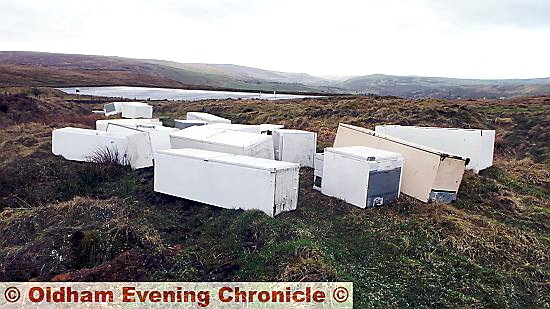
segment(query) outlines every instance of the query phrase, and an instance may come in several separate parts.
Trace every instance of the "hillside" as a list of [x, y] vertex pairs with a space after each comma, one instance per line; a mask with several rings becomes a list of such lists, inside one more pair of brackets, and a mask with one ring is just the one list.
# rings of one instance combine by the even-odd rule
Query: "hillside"
[[364, 210], [326, 196], [312, 189], [312, 169], [301, 170], [298, 210], [272, 218], [261, 212], [229, 210], [153, 193], [153, 169], [131, 171], [128, 167], [66, 161], [51, 154], [51, 129], [70, 125], [91, 128], [98, 117], [90, 110], [101, 108], [101, 103], [64, 101], [65, 95], [48, 88], [26, 89], [0, 89], [0, 240], [0, 280], [123, 281], [131, 280], [210, 281], [317, 281], [336, 280], [353, 281], [356, 307], [502, 307], [541, 308], [550, 306], [550, 144], [550, 96], [501, 100], [413, 100], [364, 96], [317, 98], [274, 102], [254, 100], [214, 100], [184, 103], [153, 102], [156, 116], [164, 117], [166, 124], [192, 110], [211, 112], [231, 119], [236, 123], [281, 123], [290, 128], [314, 130], [319, 133], [319, 149], [332, 144], [339, 121], [370, 128], [380, 124], [432, 125], [497, 130], [494, 166], [477, 175], [467, 171], [455, 204], [424, 204], [403, 195], [395, 204]]
[[424, 98], [428, 97], [443, 98], [459, 98], [484, 98], [482, 97], [492, 98], [526, 96], [550, 94], [550, 78], [523, 79], [496, 80], [443, 78], [438, 77], [402, 76], [394, 76], [388, 75], [377, 74], [351, 78], [336, 85], [346, 89], [363, 93], [372, 93], [382, 95], [389, 95], [410, 98]]
[[142, 60], [151, 63], [155, 63], [176, 68], [180, 68], [191, 71], [208, 73], [211, 74], [228, 76], [236, 79], [253, 82], [256, 80], [261, 80], [279, 83], [291, 83], [318, 86], [325, 86], [334, 84], [335, 83], [331, 80], [315, 77], [305, 73], [292, 73], [271, 71], [237, 65], [227, 64], [184, 63], [180, 63], [156, 60]]
[[97, 56], [27, 52], [0, 52], [0, 86], [53, 86], [58, 87], [71, 86], [117, 85], [170, 87], [194, 89], [230, 89], [299, 92], [320, 92], [322, 88], [300, 84], [299, 79], [308, 79], [300, 74], [292, 74], [253, 69], [248, 74], [243, 73], [244, 67], [220, 65], [220, 69], [215, 69], [218, 65], [181, 64], [164, 61], [133, 59], [118, 57]]
[[131, 59], [118, 57], [95, 56], [28, 52], [0, 52], [0, 86], [93, 86], [116, 85], [167, 87], [191, 89], [228, 89], [291, 92], [329, 93], [368, 93], [409, 98], [491, 98], [546, 95], [550, 94], [550, 78], [499, 80], [462, 79], [431, 77], [382, 75], [378, 74], [348, 78], [342, 81], [319, 78], [303, 73], [286, 73], [228, 64], [180, 63], [169, 61], [145, 59]]

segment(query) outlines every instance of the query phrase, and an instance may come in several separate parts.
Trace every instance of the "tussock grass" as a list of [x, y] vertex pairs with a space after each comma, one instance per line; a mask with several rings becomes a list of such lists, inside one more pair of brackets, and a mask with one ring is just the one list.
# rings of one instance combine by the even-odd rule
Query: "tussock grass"
[[7, 207], [28, 207], [60, 201], [65, 201], [79, 195], [94, 195], [102, 197], [120, 196], [126, 194], [134, 185], [134, 180], [129, 178], [130, 167], [116, 164], [109, 165], [69, 161], [47, 153], [38, 152], [5, 165], [0, 175], [0, 209]]
[[1, 227], [0, 231], [1, 263], [0, 280], [28, 280], [32, 278], [48, 280], [55, 274], [73, 269], [90, 268], [112, 259], [124, 251], [134, 247], [153, 249], [162, 244], [158, 234], [140, 219], [131, 201], [118, 199], [100, 200], [80, 197], [76, 197], [70, 201], [25, 209], [4, 209], [0, 214]]
[[128, 165], [129, 163], [128, 159], [126, 154], [122, 153], [115, 147], [102, 147], [104, 148], [99, 148], [92, 153], [87, 159], [88, 162], [90, 162], [102, 165]]

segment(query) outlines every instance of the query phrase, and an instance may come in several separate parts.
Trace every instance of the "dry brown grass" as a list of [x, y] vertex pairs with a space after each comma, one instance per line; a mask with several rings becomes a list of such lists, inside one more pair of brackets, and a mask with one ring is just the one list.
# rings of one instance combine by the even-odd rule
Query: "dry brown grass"
[[15, 159], [25, 157], [37, 152], [47, 152], [51, 151], [51, 136], [50, 127], [46, 125], [35, 123], [27, 123], [18, 125], [11, 126], [4, 129], [0, 129], [0, 163], [7, 164]]
[[296, 282], [308, 282], [331, 281], [336, 280], [337, 276], [336, 271], [331, 266], [326, 263], [324, 251], [309, 247], [297, 247], [293, 253], [292, 260], [282, 265], [279, 274], [276, 278], [277, 281]]
[[550, 246], [548, 239], [541, 238], [535, 233], [506, 225], [485, 216], [462, 210], [452, 205], [434, 204], [430, 204], [415, 208], [412, 214], [416, 218], [425, 222], [434, 228], [438, 242], [443, 245], [449, 245], [458, 252], [483, 264], [495, 266], [507, 271], [525, 267], [541, 269], [550, 263], [550, 254], [547, 250]]
[[74, 124], [91, 127], [95, 126], [95, 120], [99, 119], [102, 117], [91, 112], [95, 109], [102, 109], [102, 104], [77, 104], [68, 102], [58, 97], [50, 97], [40, 98], [23, 93], [11, 95], [5, 95], [0, 93], [0, 122], [0, 128], [4, 128], [13, 125], [29, 123], [31, 122], [45, 124], [53, 127], [61, 125], [70, 125]]

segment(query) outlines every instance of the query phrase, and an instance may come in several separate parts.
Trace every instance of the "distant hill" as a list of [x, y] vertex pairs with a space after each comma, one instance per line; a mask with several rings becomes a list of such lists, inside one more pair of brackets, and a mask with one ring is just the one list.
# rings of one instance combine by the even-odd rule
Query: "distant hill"
[[428, 97], [445, 98], [449, 97], [454, 98], [460, 97], [467, 98], [478, 98], [487, 97], [492, 98], [521, 96], [550, 94], [550, 78], [524, 79], [487, 80], [481, 79], [463, 79], [432, 77], [406, 76], [397, 76], [377, 74], [351, 78], [337, 84], [340, 87], [353, 91], [364, 93], [373, 93], [381, 95], [390, 95], [411, 98], [423, 98]]
[[217, 64], [195, 63], [181, 63], [158, 60], [141, 60], [147, 62], [185, 70], [216, 75], [221, 75], [226, 76], [243, 81], [247, 81], [253, 83], [258, 80], [269, 81], [279, 83], [290, 83], [320, 86], [332, 85], [334, 81], [317, 77], [304, 73], [291, 73], [265, 70], [249, 67], [230, 64]]
[[494, 80], [409, 76], [397, 76], [377, 74], [349, 78], [342, 80], [320, 78], [308, 74], [280, 72], [230, 64], [180, 63], [170, 61], [146, 59], [132, 59], [119, 57], [27, 52], [0, 52], [0, 86], [89, 86], [112, 85], [168, 87], [194, 89], [232, 89], [258, 91], [333, 93], [369, 93], [410, 98], [424, 98], [428, 97], [441, 98], [492, 98], [526, 96], [550, 94], [550, 78]]
[[[200, 89], [230, 89], [296, 92], [320, 92], [321, 88], [315, 84], [322, 84], [322, 79], [304, 74], [287, 73], [270, 71], [231, 65], [185, 64], [166, 61], [103, 56], [98, 56], [28, 52], [0, 52], [0, 86], [71, 86], [118, 85], [172, 87]], [[306, 85], [300, 81], [307, 81], [310, 85]]]

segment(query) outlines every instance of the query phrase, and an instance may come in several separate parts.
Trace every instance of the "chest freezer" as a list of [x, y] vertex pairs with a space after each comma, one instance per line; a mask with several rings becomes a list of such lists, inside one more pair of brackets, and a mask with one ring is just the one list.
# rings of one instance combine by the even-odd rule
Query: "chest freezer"
[[210, 128], [214, 128], [227, 130], [244, 132], [260, 134], [261, 130], [259, 125], [237, 124], [229, 123], [231, 124], [225, 123], [215, 123], [213, 124], [208, 124], [206, 125]]
[[494, 130], [467, 129], [453, 128], [424, 127], [391, 125], [385, 125], [383, 126], [376, 126], [375, 131], [379, 133], [399, 138], [411, 142], [461, 156], [470, 159], [466, 168], [474, 170], [476, 173], [491, 166], [493, 161], [495, 132]]
[[110, 123], [107, 128], [107, 132], [122, 134], [130, 134], [135, 133], [142, 132], [147, 134], [149, 140], [149, 144], [153, 156], [156, 160], [156, 158], [158, 151], [171, 149], [169, 133], [177, 132], [178, 129], [155, 125], [137, 124], [131, 125], [127, 125], [114, 123]]
[[151, 166], [153, 158], [147, 134], [142, 132], [121, 132], [117, 133], [70, 127], [58, 129], [52, 131], [52, 152], [56, 155], [60, 155], [69, 160], [80, 161], [93, 161], [94, 156], [101, 152], [108, 151], [112, 153], [116, 153], [120, 164], [130, 164], [132, 168], [136, 169]]
[[220, 117], [212, 114], [201, 112], [188, 112], [186, 116], [187, 121], [188, 120], [196, 120], [203, 121], [208, 124], [221, 123], [225, 123], [230, 124], [231, 120]]
[[155, 163], [154, 178], [154, 191], [224, 208], [235, 209], [255, 209], [260, 210], [271, 216], [296, 209], [298, 196], [299, 174], [299, 165], [297, 164], [210, 151], [186, 148], [160, 151]]
[[314, 165], [314, 180], [313, 189], [320, 191], [321, 191], [322, 181], [323, 169], [324, 153], [317, 153], [315, 154]]
[[96, 130], [105, 131], [107, 130], [107, 126], [111, 123], [115, 124], [128, 125], [133, 126], [142, 124], [145, 125], [153, 125], [162, 126], [162, 122], [158, 119], [103, 119], [99, 120], [96, 120]]
[[152, 118], [153, 112], [153, 107], [146, 103], [136, 102], [125, 102], [121, 105], [122, 109], [121, 117], [126, 118], [144, 118], [148, 119]]
[[399, 196], [403, 163], [403, 157], [398, 153], [360, 146], [351, 146], [353, 147], [326, 148], [324, 153], [321, 192], [326, 195], [338, 198], [358, 207], [363, 208], [378, 206], [396, 200]]
[[180, 129], [185, 129], [189, 127], [196, 126], [201, 126], [206, 124], [206, 122], [199, 120], [182, 120], [176, 119], [174, 120], [175, 128]]
[[276, 160], [290, 162], [300, 163], [301, 166], [314, 167], [314, 159], [316, 151], [316, 147], [317, 133], [302, 130], [282, 129], [277, 129], [272, 131], [273, 142], [274, 146], [274, 156]]
[[171, 149], [186, 148], [192, 148], [226, 153], [240, 155], [269, 159], [273, 159], [274, 154], [272, 137], [267, 135], [236, 131], [213, 128], [206, 126], [196, 126], [175, 132], [170, 134]]

